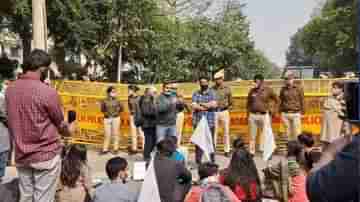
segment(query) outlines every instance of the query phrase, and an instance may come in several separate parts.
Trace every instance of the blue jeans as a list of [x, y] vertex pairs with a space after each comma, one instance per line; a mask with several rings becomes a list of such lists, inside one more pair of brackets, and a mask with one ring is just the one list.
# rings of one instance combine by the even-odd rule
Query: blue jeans
[[156, 129], [157, 143], [158, 143], [162, 140], [167, 136], [176, 136], [174, 137], [178, 136], [176, 134], [176, 125], [170, 126], [165, 126], [157, 125]]
[[9, 154], [7, 151], [5, 152], [0, 153], [0, 178], [4, 177], [5, 175], [5, 171], [9, 157], [8, 154]]

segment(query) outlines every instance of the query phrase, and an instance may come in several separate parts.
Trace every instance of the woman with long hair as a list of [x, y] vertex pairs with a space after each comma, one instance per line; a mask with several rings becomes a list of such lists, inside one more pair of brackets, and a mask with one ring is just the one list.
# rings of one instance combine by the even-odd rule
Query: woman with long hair
[[306, 166], [302, 165], [303, 164], [301, 159], [302, 157], [301, 156], [303, 152], [303, 147], [300, 142], [296, 141], [289, 141], [288, 144], [288, 150], [287, 154], [288, 166], [289, 176], [290, 178], [288, 182], [289, 182], [289, 196], [288, 201], [291, 202], [307, 202], [309, 201], [307, 197], [306, 190], [306, 169], [305, 171]]
[[85, 146], [79, 145], [71, 145], [63, 158], [62, 164], [62, 168], [60, 176], [60, 186], [57, 195], [57, 202], [85, 202], [90, 201], [91, 189], [91, 184], [90, 169], [87, 164], [87, 151]]
[[233, 144], [234, 152], [228, 168], [224, 170], [220, 176], [220, 182], [225, 185], [229, 186], [238, 198], [240, 200], [243, 202], [260, 202], [262, 197], [261, 191], [261, 187], [260, 178], [252, 155], [245, 149], [243, 141], [240, 139], [236, 139]]

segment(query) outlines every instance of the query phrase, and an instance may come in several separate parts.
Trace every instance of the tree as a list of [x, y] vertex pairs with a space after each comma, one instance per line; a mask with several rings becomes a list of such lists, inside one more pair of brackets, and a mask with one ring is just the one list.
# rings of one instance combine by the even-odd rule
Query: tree
[[313, 65], [313, 57], [310, 56], [305, 54], [305, 51], [301, 43], [301, 36], [303, 32], [301, 29], [295, 34], [295, 35], [291, 37], [290, 41], [290, 45], [287, 52], [286, 53], [286, 60], [287, 66], [309, 66]]
[[[249, 36], [249, 23], [241, 9], [245, 6], [236, 0], [228, 0], [220, 5], [217, 1], [207, 0], [202, 2], [191, 0], [162, 0], [178, 9], [183, 8], [189, 8], [185, 16], [164, 15], [155, 0], [54, 0], [48, 2], [48, 21], [49, 35], [55, 44], [51, 52], [58, 64], [69, 72], [69, 61], [65, 61], [66, 56], [77, 57], [80, 53], [85, 55], [88, 60], [92, 60], [104, 67], [108, 78], [112, 81], [116, 81], [118, 64], [120, 56], [123, 62], [135, 68], [125, 76], [124, 82], [160, 82], [168, 79], [186, 81], [191, 81], [201, 74], [212, 75], [221, 68], [225, 68], [229, 79], [240, 78], [249, 78], [259, 72], [269, 75], [273, 72], [273, 64], [259, 51], [255, 49], [252, 41]], [[19, 23], [16, 17], [21, 16], [24, 21], [20, 23], [30, 31], [26, 32], [18, 27], [14, 27], [13, 31], [22, 37], [26, 33], [31, 37], [31, 9], [29, 5], [30, 0], [17, 0], [17, 12], [8, 18], [12, 25]], [[209, 7], [219, 9], [214, 13], [206, 12]], [[142, 81], [137, 81], [139, 73]], [[139, 72], [144, 67], [147, 71]], [[122, 52], [118, 51], [121, 46]]]
[[65, 52], [69, 52], [76, 55], [81, 53], [105, 67], [107, 71], [107, 76], [112, 81], [116, 81], [119, 53], [118, 55], [120, 45], [123, 49], [122, 56], [125, 62], [139, 60], [143, 60], [144, 51], [144, 46], [146, 43], [146, 38], [150, 31], [150, 23], [156, 9], [154, 2], [150, 0], [138, 0], [136, 1], [124, 0], [102, 1], [94, 0], [54, 0], [48, 5], [49, 13], [49, 26], [50, 34], [55, 42], [55, 51], [56, 59], [60, 64], [65, 63]]
[[1, 68], [0, 75], [0, 80], [5, 79], [12, 79], [14, 76], [14, 72], [18, 65], [18, 61], [12, 60], [11, 60], [5, 56], [0, 56], [0, 70]]
[[[6, 45], [7, 46], [16, 46], [16, 38], [17, 40], [16, 34], [2, 29], [0, 27], [0, 51], [3, 55], [4, 53]], [[0, 57], [2, 57], [1, 54]]]
[[303, 28], [303, 32], [301, 38], [301, 42], [306, 54], [312, 56], [319, 58], [319, 65], [323, 68], [328, 68], [334, 71], [345, 71], [350, 69], [354, 70], [356, 66], [357, 62], [356, 39], [357, 33], [356, 4], [355, 0], [348, 1], [334, 0], [328, 0], [324, 6], [320, 15], [315, 17]]
[[188, 16], [194, 17], [198, 17], [205, 13], [212, 5], [216, 3], [216, 1], [214, 0], [205, 0], [201, 1], [193, 0], [162, 0], [162, 4], [166, 4], [169, 8], [167, 13], [170, 13], [171, 15], [175, 15], [179, 17], [190, 17]]
[[101, 21], [95, 21], [93, 16], [99, 16], [90, 9], [93, 7], [105, 4], [96, 4], [96, 1], [90, 0], [85, 1], [83, 0], [54, 0], [52, 1], [48, 1], [48, 20], [49, 36], [54, 40], [54, 57], [57, 64], [61, 66], [65, 65], [65, 61], [66, 51], [75, 54], [80, 54], [81, 50], [90, 50], [90, 47], [94, 47], [99, 41], [97, 40], [97, 31], [106, 26], [100, 26]]
[[[260, 51], [255, 50], [253, 43], [250, 39], [249, 34], [249, 24], [246, 17], [242, 12], [243, 5], [237, 2], [232, 1], [228, 1], [223, 10], [223, 12], [212, 18], [202, 17], [197, 17], [185, 24], [186, 28], [185, 35], [188, 40], [180, 50], [178, 59], [179, 58], [187, 62], [191, 71], [192, 75], [202, 75], [200, 74], [212, 75], [221, 68], [225, 68], [228, 75], [227, 79], [241, 78], [245, 79], [250, 78], [255, 74], [260, 72], [266, 74], [272, 71], [273, 66]], [[249, 68], [254, 71], [248, 71]]]
[[9, 13], [7, 16], [0, 19], [0, 25], [3, 25], [1, 26], [7, 28], [12, 32], [18, 34], [21, 39], [22, 43], [23, 51], [23, 58], [25, 58], [29, 55], [31, 50], [32, 30], [31, 26], [32, 18], [31, 4], [31, 0], [15, 0], [14, 4], [14, 8], [13, 12]]
[[4, 14], [8, 14], [12, 12], [13, 10], [14, 4], [15, 3], [10, 0], [3, 0], [0, 5], [0, 13]]

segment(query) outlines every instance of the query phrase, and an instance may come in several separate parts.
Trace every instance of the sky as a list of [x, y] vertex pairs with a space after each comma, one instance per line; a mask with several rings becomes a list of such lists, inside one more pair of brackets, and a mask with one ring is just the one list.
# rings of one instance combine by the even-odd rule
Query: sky
[[[255, 43], [256, 48], [264, 52], [269, 59], [280, 67], [284, 67], [286, 64], [286, 52], [289, 46], [291, 37], [296, 33], [298, 29], [304, 26], [310, 19], [312, 15], [319, 12], [319, 9], [326, 0], [190, 0], [192, 8], [206, 8], [203, 14], [206, 16], [214, 16], [222, 10], [229, 1], [237, 1], [246, 5], [243, 11], [248, 18], [250, 25], [251, 38]], [[195, 14], [198, 10], [194, 10]], [[186, 13], [187, 16], [190, 13]], [[185, 1], [190, 1], [188, 0], [182, 0]]]
[[283, 67], [286, 63], [286, 59], [285, 54], [290, 42], [290, 37], [300, 28], [307, 23], [314, 12], [314, 9], [318, 7], [321, 0], [242, 0], [248, 5], [243, 9], [250, 22], [251, 36], [255, 43], [256, 48], [257, 48], [264, 52], [267, 57], [273, 62], [281, 67]]

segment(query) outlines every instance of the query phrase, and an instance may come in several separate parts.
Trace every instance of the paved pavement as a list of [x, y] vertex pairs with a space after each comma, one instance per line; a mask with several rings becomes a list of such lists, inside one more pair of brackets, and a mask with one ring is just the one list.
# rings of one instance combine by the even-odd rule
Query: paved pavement
[[[89, 164], [91, 168], [93, 180], [94, 184], [101, 182], [107, 181], [107, 177], [105, 171], [105, 165], [108, 160], [116, 156], [112, 154], [102, 155], [98, 155], [98, 151], [94, 150], [90, 150], [88, 153], [88, 158]], [[142, 155], [138, 154], [129, 156], [127, 153], [119, 153], [118, 157], [119, 156], [126, 158], [128, 160], [130, 169], [130, 174], [132, 174], [132, 170], [134, 162], [142, 160]], [[216, 157], [216, 161], [220, 168], [225, 168], [229, 163], [230, 158], [228, 158], [222, 155], [218, 154]], [[194, 181], [198, 180], [197, 170], [191, 168], [195, 166], [194, 159], [194, 155], [192, 152], [189, 157], [188, 165], [193, 175]], [[5, 175], [4, 182], [9, 181], [17, 176], [15, 167], [8, 167], [6, 173], [6, 177]], [[259, 171], [266, 167], [267, 163], [262, 160], [260, 156], [256, 156], [255, 159], [256, 164]], [[141, 182], [135, 181], [131, 181], [130, 184], [132, 188], [131, 189], [138, 192], [141, 186]], [[276, 156], [269, 162], [272, 164], [276, 163], [280, 157]]]

